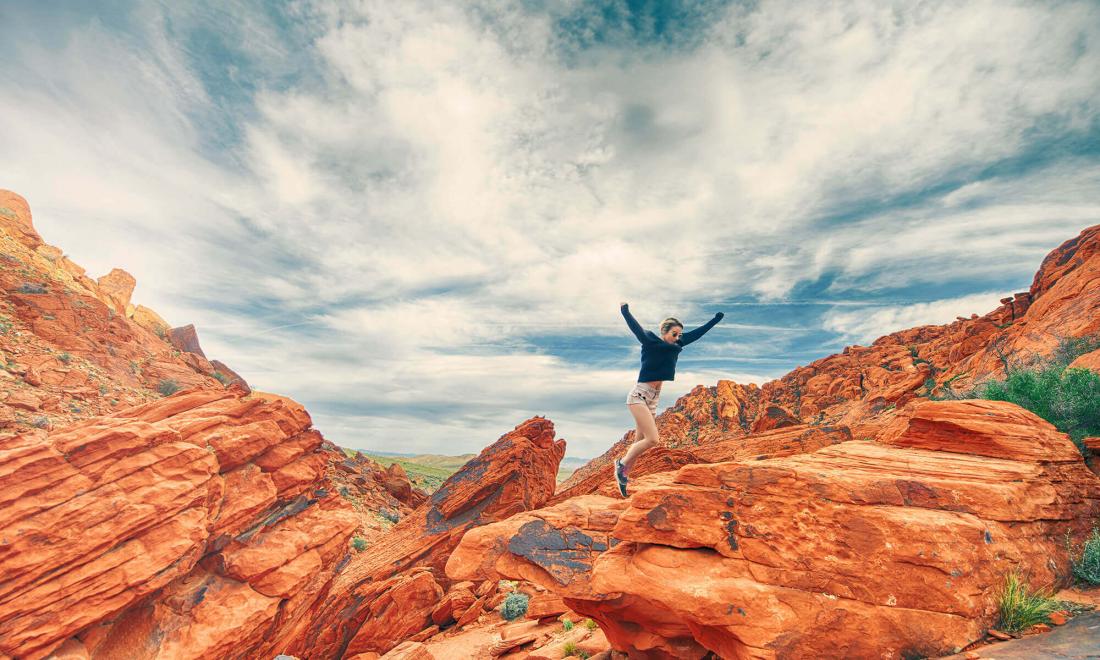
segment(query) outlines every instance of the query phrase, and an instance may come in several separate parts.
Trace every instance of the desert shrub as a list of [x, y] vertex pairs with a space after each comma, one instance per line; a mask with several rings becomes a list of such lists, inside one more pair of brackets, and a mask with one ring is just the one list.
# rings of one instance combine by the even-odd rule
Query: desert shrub
[[1071, 552], [1072, 573], [1078, 580], [1094, 585], [1100, 584], [1100, 529], [1094, 527], [1091, 533], [1082, 546], [1079, 558], [1075, 558]]
[[175, 392], [179, 391], [180, 387], [177, 381], [173, 379], [161, 379], [158, 384], [157, 390], [164, 396], [169, 396]]
[[368, 542], [361, 537], [357, 536], [353, 538], [351, 543], [353, 548], [358, 552], [365, 550], [368, 546]]
[[72, 357], [70, 353], [64, 352], [58, 355], [58, 359], [62, 361], [63, 363], [67, 364], [71, 361]]
[[573, 629], [574, 623], [570, 619], [566, 618], [562, 622], [564, 632], [565, 631], [569, 631]]
[[585, 620], [584, 624], [587, 629], [592, 631], [597, 630], [598, 626], [594, 620], [590, 618]]
[[19, 293], [30, 294], [45, 294], [47, 291], [43, 284], [32, 282], [23, 282], [20, 286], [18, 290]]
[[384, 507], [379, 510], [379, 514], [383, 519], [387, 520], [392, 523], [396, 523], [400, 518], [400, 514], [396, 511]]
[[501, 606], [501, 614], [503, 618], [510, 621], [514, 620], [526, 614], [528, 607], [529, 597], [524, 593], [513, 592], [506, 597]]
[[230, 377], [216, 370], [212, 376], [222, 384], [227, 386], [231, 381]]
[[345, 485], [339, 488], [339, 492], [340, 496], [346, 499], [351, 499], [351, 493], [348, 487]]
[[566, 643], [563, 647], [563, 658], [567, 658], [578, 654], [578, 650], [577, 646], [575, 642], [570, 641]]
[[1082, 452], [1087, 455], [1082, 440], [1087, 436], [1100, 434], [1100, 375], [1088, 369], [1067, 369], [1055, 363], [1048, 363], [1035, 369], [1020, 369], [1010, 372], [1004, 380], [987, 382], [979, 390], [980, 398], [1012, 402], [1031, 411], [1051, 423], [1061, 431], [1067, 433]]
[[1078, 357], [1087, 353], [1100, 349], [1100, 335], [1087, 335], [1079, 337], [1060, 338], [1058, 345], [1051, 354], [1049, 360], [1050, 366], [1066, 367]]
[[1005, 632], [1018, 632], [1038, 623], [1046, 622], [1050, 612], [1055, 611], [1059, 606], [1058, 602], [1052, 599], [1051, 594], [1038, 590], [1032, 592], [1016, 573], [1010, 573], [1006, 577], [999, 601], [999, 618], [998, 627]]
[[44, 416], [38, 416], [33, 423], [34, 426], [41, 429], [46, 429], [49, 425], [49, 419]]

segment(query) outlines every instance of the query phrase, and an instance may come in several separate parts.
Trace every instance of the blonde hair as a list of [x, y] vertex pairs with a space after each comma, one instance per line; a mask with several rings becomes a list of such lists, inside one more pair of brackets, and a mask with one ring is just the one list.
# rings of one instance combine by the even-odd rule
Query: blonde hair
[[660, 333], [662, 336], [668, 332], [674, 327], [678, 326], [683, 329], [683, 324], [679, 320], [674, 317], [666, 317], [660, 324]]

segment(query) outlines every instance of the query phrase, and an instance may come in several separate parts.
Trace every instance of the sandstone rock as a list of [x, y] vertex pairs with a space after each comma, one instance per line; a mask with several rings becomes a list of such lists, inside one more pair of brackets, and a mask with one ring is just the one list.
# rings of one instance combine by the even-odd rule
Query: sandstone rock
[[33, 226], [31, 212], [26, 200], [21, 196], [13, 192], [0, 189], [0, 228], [24, 245], [32, 249], [42, 243], [42, 239]]
[[244, 394], [250, 393], [251, 389], [243, 378], [238, 374], [222, 362], [218, 360], [214, 360], [210, 362], [214, 367], [216, 371], [228, 377], [227, 387], [237, 384], [242, 389]]
[[195, 354], [204, 358], [206, 357], [202, 350], [197, 336], [197, 332], [193, 324], [168, 329], [168, 340], [174, 347], [183, 352]]
[[385, 660], [435, 660], [435, 656], [422, 643], [414, 642], [405, 642], [395, 647], [393, 650], [380, 657]]
[[[1087, 521], [1100, 512], [1100, 482], [1058, 445], [1069, 440], [1054, 435], [1046, 423], [1009, 404], [972, 408], [967, 416], [951, 402], [919, 403], [905, 429], [921, 429], [920, 442], [902, 432], [889, 435], [892, 444], [853, 439], [812, 452], [756, 461], [691, 465], [640, 479], [630, 501], [588, 495], [468, 531], [445, 566], [451, 579], [504, 578], [531, 580], [558, 593], [569, 607], [598, 621], [614, 649], [696, 658], [709, 650], [723, 657], [743, 657], [768, 650], [781, 657], [822, 656], [839, 647], [854, 657], [872, 656], [884, 649], [922, 648], [947, 652], [976, 638], [996, 611], [995, 590], [1005, 572], [1020, 566], [1040, 582], [1055, 582], [1067, 573], [1068, 558], [1058, 541], [1066, 532], [1081, 539]], [[1046, 457], [1009, 442], [991, 443], [997, 419], [1008, 437], [1031, 435]], [[957, 441], [929, 443], [927, 428], [952, 425]]]
[[1100, 372], [1100, 349], [1088, 353], [1078, 357], [1068, 365], [1071, 368], [1085, 368]]
[[138, 304], [135, 308], [131, 317], [135, 323], [156, 335], [159, 337], [167, 337], [167, 332], [171, 326], [158, 314], [153, 310], [143, 305]]
[[97, 279], [99, 292], [102, 300], [120, 314], [126, 316], [127, 307], [130, 302], [130, 298], [136, 285], [136, 279], [126, 271], [115, 267], [107, 274]]

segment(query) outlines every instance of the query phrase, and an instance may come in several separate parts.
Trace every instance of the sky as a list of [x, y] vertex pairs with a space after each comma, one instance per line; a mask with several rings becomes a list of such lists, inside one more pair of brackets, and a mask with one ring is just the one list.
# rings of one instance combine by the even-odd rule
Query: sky
[[224, 361], [255, 387], [303, 402], [325, 437], [343, 446], [396, 452], [457, 454], [478, 451], [533, 415], [549, 417], [573, 457], [597, 456], [634, 425], [624, 400], [638, 376], [640, 348], [618, 310], [623, 300], [647, 329], [674, 315], [690, 330], [724, 311], [724, 320], [680, 354], [676, 377], [662, 386], [661, 409], [696, 387], [724, 380], [763, 383], [803, 364], [896, 330], [991, 311], [1001, 297], [1026, 290], [1044, 254], [1100, 218], [1100, 2], [694, 2], [542, 0], [213, 2], [0, 0], [0, 185], [28, 198], [40, 234], [97, 277], [119, 266], [137, 277], [133, 301], [151, 307], [176, 326], [194, 323], [206, 355]]

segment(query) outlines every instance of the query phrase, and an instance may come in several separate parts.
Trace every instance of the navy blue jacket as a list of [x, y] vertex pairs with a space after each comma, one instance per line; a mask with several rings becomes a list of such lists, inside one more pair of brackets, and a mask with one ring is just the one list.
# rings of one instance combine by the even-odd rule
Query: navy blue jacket
[[683, 347], [702, 337], [706, 332], [724, 317], [720, 311], [715, 317], [702, 326], [693, 330], [684, 332], [676, 342], [670, 344], [651, 331], [643, 329], [630, 313], [627, 305], [621, 305], [621, 311], [629, 327], [641, 343], [641, 357], [642, 363], [637, 382], [675, 380], [675, 368], [678, 356]]

